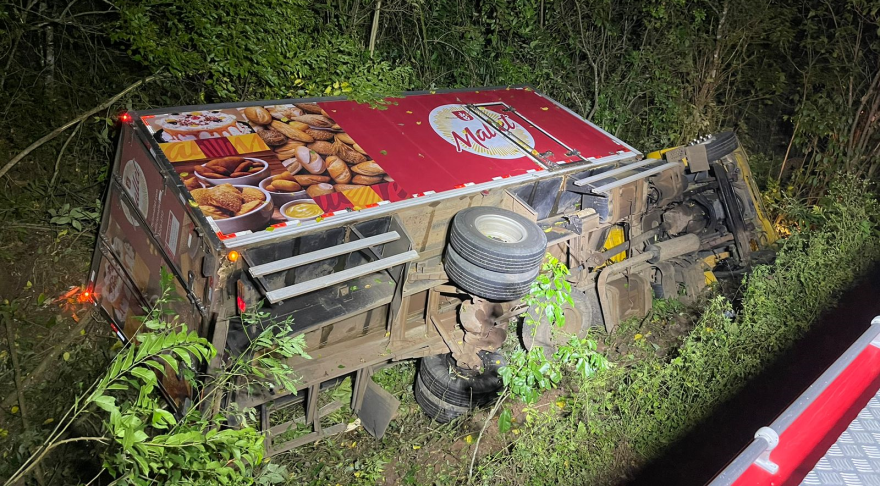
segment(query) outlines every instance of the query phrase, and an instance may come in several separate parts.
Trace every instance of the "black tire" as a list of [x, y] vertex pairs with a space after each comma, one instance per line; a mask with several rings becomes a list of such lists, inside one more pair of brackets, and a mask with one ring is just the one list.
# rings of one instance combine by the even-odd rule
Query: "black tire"
[[436, 421], [442, 423], [448, 423], [455, 419], [464, 415], [469, 411], [468, 407], [455, 406], [444, 402], [433, 394], [427, 388], [423, 383], [420, 376], [417, 374], [414, 390], [415, 399], [424, 413]]
[[447, 246], [444, 268], [450, 280], [467, 292], [486, 299], [500, 301], [510, 301], [520, 298], [528, 292], [531, 284], [539, 274], [540, 264], [532, 269], [519, 273], [502, 273], [489, 270], [478, 266], [466, 260], [451, 246]]
[[544, 315], [538, 316], [536, 308], [532, 307], [527, 310], [528, 316], [523, 318], [521, 330], [521, 339], [526, 349], [531, 350], [535, 345], [543, 347], [548, 359], [556, 351], [557, 347], [566, 344], [570, 335], [583, 339], [591, 327], [604, 327], [604, 323], [596, 289], [592, 287], [584, 290], [572, 288], [571, 295], [574, 305], [564, 304], [563, 309], [565, 321], [560, 334], [552, 331], [553, 327]]
[[479, 371], [461, 370], [455, 367], [451, 354], [428, 356], [421, 359], [418, 375], [424, 387], [436, 397], [445, 403], [456, 406], [472, 408], [486, 405], [494, 401], [503, 385], [497, 370], [508, 364], [506, 360], [501, 354], [479, 351], [479, 355], [483, 363], [483, 369]]
[[575, 308], [579, 311], [583, 320], [580, 337], [584, 337], [590, 328], [594, 327], [603, 328], [603, 330], [605, 325], [597, 291], [595, 287], [590, 287], [584, 290], [576, 289], [572, 289], [572, 297], [575, 304]]
[[711, 135], [709, 140], [705, 142], [708, 162], [712, 162], [720, 159], [731, 153], [739, 147], [738, 140], [733, 130], [712, 135]]
[[450, 245], [466, 260], [484, 269], [502, 273], [518, 273], [530, 271], [539, 266], [543, 259], [547, 244], [546, 236], [537, 224], [520, 215], [510, 211], [493, 207], [472, 207], [459, 211], [453, 218], [450, 230]]

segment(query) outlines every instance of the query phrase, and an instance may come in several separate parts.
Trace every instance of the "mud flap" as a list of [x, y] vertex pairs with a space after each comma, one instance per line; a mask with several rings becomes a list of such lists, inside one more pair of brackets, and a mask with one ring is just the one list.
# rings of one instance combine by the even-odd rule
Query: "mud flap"
[[358, 411], [358, 415], [365, 430], [377, 439], [381, 439], [387, 429], [390, 422], [396, 415], [400, 405], [400, 401], [369, 378], [366, 383], [366, 387], [361, 405]]

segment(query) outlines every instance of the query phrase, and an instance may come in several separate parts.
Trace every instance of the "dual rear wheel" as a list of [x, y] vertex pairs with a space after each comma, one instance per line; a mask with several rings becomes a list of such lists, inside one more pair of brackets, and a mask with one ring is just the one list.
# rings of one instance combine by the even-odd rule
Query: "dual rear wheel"
[[416, 378], [415, 389], [415, 399], [425, 413], [438, 422], [446, 423], [465, 414], [471, 409], [490, 404], [495, 400], [503, 384], [497, 371], [508, 363], [500, 353], [481, 351], [479, 355], [483, 363], [482, 369], [476, 371], [460, 369], [456, 365], [450, 353], [422, 358]]
[[[547, 245], [545, 234], [537, 224], [518, 214], [494, 207], [471, 207], [456, 213], [451, 225], [444, 263], [445, 270], [450, 280], [468, 293], [485, 299], [504, 302], [516, 300], [529, 292], [532, 283], [539, 274]], [[494, 352], [480, 351], [478, 355], [483, 363], [480, 370], [468, 370], [458, 367], [450, 353], [422, 358], [414, 389], [416, 401], [427, 415], [439, 422], [445, 423], [463, 415], [473, 408], [487, 405], [495, 401], [503, 383], [497, 371], [507, 363], [503, 356]]]

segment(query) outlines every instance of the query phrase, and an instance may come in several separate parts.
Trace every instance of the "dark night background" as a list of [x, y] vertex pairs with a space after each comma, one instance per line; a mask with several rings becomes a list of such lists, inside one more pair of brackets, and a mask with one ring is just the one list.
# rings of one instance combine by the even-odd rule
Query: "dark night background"
[[[778, 223], [798, 219], [784, 210], [793, 202], [823, 208], [834, 179], [841, 174], [874, 181], [880, 173], [880, 0], [641, 0], [626, 2], [607, 0], [326, 0], [10, 0], [0, 3], [0, 275], [0, 312], [4, 326], [0, 349], [0, 383], [5, 390], [0, 417], [0, 477], [8, 476], [43, 438], [71, 402], [114, 355], [115, 337], [102, 324], [83, 319], [83, 306], [65, 293], [83, 281], [94, 245], [120, 115], [124, 110], [231, 101], [343, 95], [364, 102], [408, 90], [529, 84], [644, 152], [681, 144], [703, 134], [733, 129], [750, 154], [752, 170]], [[592, 476], [613, 484], [654, 460], [639, 484], [679, 484], [688, 473], [663, 469], [657, 464], [687, 455], [679, 449], [642, 452], [620, 447], [609, 453], [620, 459], [616, 469]], [[87, 483], [99, 470], [98, 447], [84, 446], [60, 455], [39, 480], [45, 484]], [[369, 484], [377, 462], [337, 451], [357, 446], [334, 444], [318, 451], [345, 466], [339, 474], [354, 483]], [[323, 460], [300, 459], [299, 477], [316, 484], [336, 484], [336, 476], [325, 476]], [[382, 467], [403, 471], [383, 481], [408, 483], [418, 465], [385, 457]], [[461, 482], [461, 474], [436, 466], [434, 484]], [[437, 463], [468, 453], [453, 445], [436, 448]], [[100, 418], [78, 422], [73, 434], [99, 433]], [[28, 385], [28, 410], [16, 406], [15, 381]], [[706, 433], [692, 432], [687, 437], [711, 447]], [[501, 452], [493, 466], [503, 470], [507, 461]], [[470, 431], [450, 432], [458, 444]], [[29, 382], [20, 370], [39, 371]], [[7, 350], [15, 342], [18, 365]], [[403, 443], [415, 447], [421, 443], [409, 436]], [[736, 399], [721, 410], [740, 407]]]

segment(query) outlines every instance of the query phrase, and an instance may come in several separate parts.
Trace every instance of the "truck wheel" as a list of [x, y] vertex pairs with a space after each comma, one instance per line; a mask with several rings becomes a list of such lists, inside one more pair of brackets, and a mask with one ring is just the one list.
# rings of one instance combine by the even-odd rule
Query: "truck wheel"
[[605, 327], [598, 298], [595, 288], [589, 288], [585, 290], [573, 288], [571, 294], [574, 306], [564, 304], [563, 309], [566, 324], [561, 328], [556, 328], [563, 332], [555, 333], [546, 316], [538, 316], [536, 307], [530, 307], [527, 311], [528, 316], [522, 319], [521, 338], [526, 349], [530, 350], [536, 345], [544, 348], [545, 354], [549, 359], [559, 346], [567, 344], [570, 336], [576, 336], [581, 339], [585, 337], [591, 327]]
[[465, 259], [482, 268], [502, 273], [519, 273], [529, 271], [540, 265], [545, 253], [547, 242], [545, 234], [537, 224], [514, 212], [492, 207], [470, 207], [460, 211], [454, 216], [450, 231], [450, 245]]
[[707, 158], [709, 162], [718, 160], [731, 153], [739, 147], [738, 140], [733, 130], [711, 135], [708, 141], [704, 142], [706, 146]]
[[444, 268], [450, 280], [466, 291], [477, 296], [492, 300], [503, 301], [510, 301], [520, 298], [528, 292], [531, 284], [538, 275], [540, 268], [540, 263], [529, 270], [518, 273], [503, 273], [482, 268], [470, 262], [464, 258], [451, 246], [447, 246]]
[[595, 327], [604, 329], [604, 321], [596, 287], [591, 287], [583, 290], [577, 289], [572, 289], [572, 297], [575, 304], [575, 308], [580, 312], [582, 318], [581, 329], [578, 335], [581, 339], [584, 337], [590, 328]]
[[426, 388], [423, 383], [420, 376], [417, 375], [414, 390], [415, 399], [424, 413], [436, 421], [442, 423], [447, 423], [465, 414], [469, 411], [468, 407], [455, 406], [447, 403], [437, 397]]
[[482, 351], [478, 353], [484, 365], [480, 371], [461, 370], [456, 367], [449, 353], [440, 355], [428, 356], [421, 359], [414, 390], [416, 401], [427, 415], [439, 422], [445, 423], [465, 414], [470, 410], [479, 406], [487, 405], [497, 399], [498, 392], [503, 386], [497, 370], [508, 363], [501, 354]]
[[489, 404], [497, 398], [498, 392], [502, 387], [502, 381], [498, 373], [499, 368], [507, 365], [507, 361], [502, 355], [492, 352], [481, 351], [478, 353], [483, 363], [483, 367], [480, 371], [463, 370], [456, 367], [450, 354], [428, 356], [421, 359], [418, 374], [425, 388], [445, 403], [456, 406], [472, 408]]

